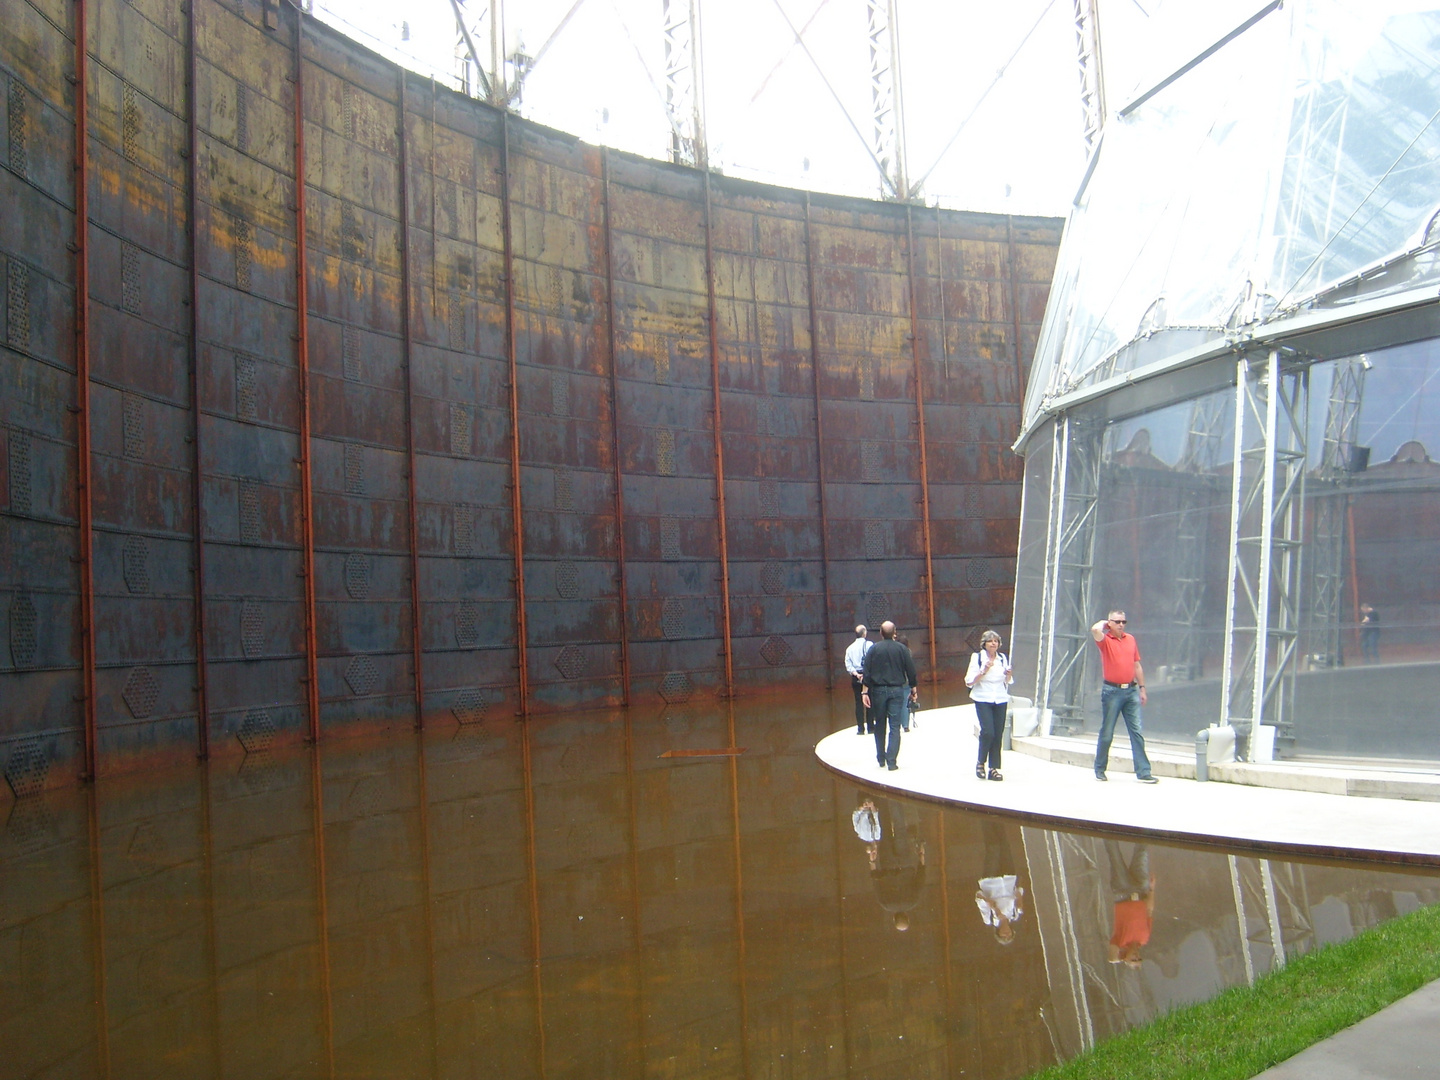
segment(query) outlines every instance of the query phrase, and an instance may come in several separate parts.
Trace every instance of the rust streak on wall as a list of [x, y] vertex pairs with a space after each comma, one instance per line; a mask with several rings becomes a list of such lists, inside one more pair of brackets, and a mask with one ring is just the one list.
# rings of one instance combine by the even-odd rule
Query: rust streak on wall
[[915, 239], [912, 207], [906, 205], [906, 260], [910, 321], [910, 339], [914, 370], [922, 517], [922, 532], [925, 566], [925, 587], [927, 606], [929, 672], [933, 688], [939, 677], [937, 662], [936, 631], [929, 481], [925, 414], [924, 381], [920, 348], [920, 332], [915, 274]]
[[409, 180], [407, 113], [407, 72], [399, 67], [398, 130], [399, 203], [401, 258], [400, 271], [402, 347], [402, 361], [404, 376], [406, 459], [406, 495], [407, 499], [411, 629], [415, 722], [418, 731], [424, 724], [424, 689], [419, 577], [419, 532], [416, 481], [416, 451], [414, 427], [414, 400], [412, 346], [412, 304]]
[[192, 495], [194, 542], [192, 583], [194, 602], [196, 665], [197, 753], [201, 760], [209, 757], [210, 714], [208, 700], [208, 676], [205, 610], [206, 596], [204, 525], [205, 521], [200, 381], [200, 285], [198, 239], [198, 169], [199, 147], [197, 107], [198, 53], [197, 8], [200, 0], [189, 0], [186, 33], [186, 101], [187, 105], [186, 200], [189, 265], [188, 283], [189, 329], [189, 376], [192, 455]]
[[519, 705], [522, 718], [529, 716], [528, 663], [528, 639], [524, 561], [524, 525], [521, 487], [518, 366], [516, 346], [512, 223], [511, 216], [509, 143], [509, 113], [501, 112], [501, 201], [503, 260], [503, 282], [505, 297], [505, 344], [507, 359], [510, 432], [510, 483], [516, 613], [515, 622]]
[[311, 449], [311, 388], [309, 367], [306, 187], [303, 87], [303, 16], [297, 7], [295, 11], [293, 116], [296, 253], [296, 340], [300, 413], [299, 455], [305, 622], [306, 699], [310, 741], [319, 741], [320, 721], [316, 627], [316, 598], [314, 552], [314, 520]]
[[832, 609], [829, 576], [828, 520], [825, 463], [825, 451], [820, 380], [820, 362], [818, 340], [818, 323], [815, 302], [815, 286], [810, 192], [806, 192], [804, 196], [807, 303], [812, 379], [814, 394], [817, 475], [824, 624], [825, 677], [827, 690], [833, 689], [833, 660]]
[[728, 543], [726, 517], [723, 435], [723, 415], [720, 373], [714, 264], [711, 185], [711, 172], [706, 168], [703, 173], [704, 189], [704, 224], [707, 307], [706, 319], [708, 326], [713, 402], [713, 420], [716, 516], [719, 554], [724, 668], [724, 697], [733, 697], [733, 646], [731, 612]]
[[601, 150], [603, 226], [604, 245], [608, 363], [610, 391], [609, 416], [612, 438], [611, 445], [614, 485], [614, 506], [617, 552], [617, 585], [619, 596], [619, 627], [622, 683], [622, 704], [629, 706], [631, 693], [631, 676], [629, 646], [628, 590], [626, 572], [625, 526], [619, 414], [614, 291], [614, 265], [611, 224], [610, 156], [608, 146]]
[[87, 0], [75, 0], [74, 12], [75, 66], [74, 152], [75, 202], [75, 319], [74, 338], [76, 378], [77, 480], [79, 499], [79, 549], [83, 709], [84, 777], [93, 781], [97, 774], [97, 711], [95, 677], [95, 614], [93, 572], [93, 530], [89, 332], [89, 236], [88, 67]]

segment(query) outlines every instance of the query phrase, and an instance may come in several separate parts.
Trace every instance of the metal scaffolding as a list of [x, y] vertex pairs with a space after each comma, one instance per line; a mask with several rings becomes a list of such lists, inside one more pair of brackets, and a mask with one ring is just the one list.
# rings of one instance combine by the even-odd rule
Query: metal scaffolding
[[1069, 414], [1055, 428], [1056, 447], [1052, 467], [1051, 534], [1047, 541], [1047, 579], [1042, 605], [1042, 625], [1049, 629], [1042, 637], [1040, 706], [1052, 711], [1052, 730], [1064, 734], [1084, 727], [1080, 715], [1081, 685], [1090, 638], [1090, 599], [1096, 532], [1104, 425], [1088, 418]]
[[1236, 726], [1237, 742], [1249, 741], [1245, 756], [1254, 761], [1257, 745], [1249, 737], [1259, 723], [1276, 727], [1276, 746], [1293, 746], [1294, 679], [1298, 666], [1301, 536], [1308, 416], [1308, 368], [1283, 366], [1279, 352], [1273, 349], [1264, 359], [1239, 361], [1237, 373], [1233, 486], [1221, 721]]
[[664, 102], [671, 129], [671, 159], [676, 163], [705, 167], [708, 162], [705, 137], [703, 59], [700, 6], [699, 0], [662, 0], [662, 28], [664, 40]]
[[870, 84], [873, 116], [871, 147], [886, 182], [895, 198], [905, 200], [915, 195], [910, 190], [906, 155], [898, 13], [896, 0], [867, 0], [867, 33], [870, 67]]
[[1073, 0], [1074, 20], [1080, 81], [1080, 97], [1083, 119], [1083, 136], [1087, 153], [1094, 150], [1106, 117], [1101, 50], [1100, 27], [1096, 0]]

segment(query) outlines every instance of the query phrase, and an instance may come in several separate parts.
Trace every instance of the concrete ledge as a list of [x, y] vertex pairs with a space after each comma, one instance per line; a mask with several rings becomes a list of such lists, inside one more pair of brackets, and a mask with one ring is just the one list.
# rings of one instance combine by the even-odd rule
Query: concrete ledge
[[[1360, 797], [1432, 802], [1440, 802], [1440, 773], [1397, 768], [1379, 769], [1340, 767], [1332, 763], [1314, 764], [1281, 761], [1266, 763], [1236, 763], [1210, 764], [1210, 782]], [[1077, 737], [1037, 736], [1013, 739], [1012, 751], [1054, 763], [1092, 770], [1095, 752], [1094, 735]], [[1186, 753], [1169, 743], [1146, 743], [1154, 775], [1195, 781], [1196, 770], [1193, 752]], [[1108, 772], [1133, 773], [1133, 764], [1126, 737], [1120, 733], [1112, 750]]]
[[1003, 760], [1004, 783], [981, 781], [973, 775], [977, 750], [972, 709], [967, 706], [921, 712], [918, 728], [903, 737], [896, 772], [876, 765], [873, 739], [848, 728], [822, 739], [815, 751], [824, 766], [853, 780], [859, 788], [895, 793], [1007, 815], [1044, 826], [1100, 830], [1257, 853], [1321, 857], [1392, 866], [1440, 867], [1440, 777], [1405, 770], [1352, 772], [1332, 766], [1230, 764], [1210, 767], [1213, 777], [1223, 768], [1226, 782], [1195, 783], [1193, 752], [1183, 757], [1175, 746], [1157, 745], [1151, 761], [1160, 783], [1151, 786], [1134, 780], [1127, 749], [1113, 752], [1106, 784], [1093, 778], [1094, 738], [1032, 737], [1018, 740]]

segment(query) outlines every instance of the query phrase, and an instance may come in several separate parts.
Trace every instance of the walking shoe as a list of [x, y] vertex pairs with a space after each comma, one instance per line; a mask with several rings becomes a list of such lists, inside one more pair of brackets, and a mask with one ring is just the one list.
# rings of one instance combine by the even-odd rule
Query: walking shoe
[[976, 778], [982, 780], [986, 779], [987, 774], [985, 765], [982, 763], [976, 765]]
[[1139, 777], [1137, 778], [1141, 783], [1155, 785], [1153, 784], [1158, 784], [1158, 779], [1152, 775], [1151, 776]]
[[898, 771], [898, 764], [888, 764], [887, 767], [889, 771]]
[[991, 768], [988, 773], [988, 779], [992, 781], [1003, 781], [1003, 776], [1000, 770]]
[[1095, 779], [1099, 782], [1106, 782], [1108, 779], [1106, 775], [1102, 773], [1095, 773]]

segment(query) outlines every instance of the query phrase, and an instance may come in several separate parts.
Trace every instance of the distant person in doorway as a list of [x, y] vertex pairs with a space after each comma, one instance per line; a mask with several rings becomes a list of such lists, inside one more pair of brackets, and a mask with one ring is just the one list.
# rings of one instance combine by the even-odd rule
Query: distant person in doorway
[[1102, 719], [1094, 765], [1095, 778], [1099, 781], [1106, 781], [1109, 755], [1117, 719], [1123, 715], [1129, 735], [1136, 778], [1142, 783], [1155, 784], [1142, 733], [1140, 709], [1148, 701], [1138, 642], [1125, 631], [1129, 620], [1124, 612], [1117, 609], [1091, 627], [1091, 633], [1101, 654], [1103, 683], [1101, 699]]
[[881, 624], [881, 639], [866, 654], [863, 666], [863, 701], [866, 707], [873, 709], [877, 760], [881, 766], [896, 771], [902, 728], [907, 718], [907, 702], [918, 696], [918, 681], [912, 655], [907, 647], [895, 640], [896, 628], [894, 623], [888, 620]]
[[1003, 945], [1013, 944], [1016, 924], [1024, 912], [1025, 889], [1019, 885], [1005, 824], [985, 817], [981, 822], [984, 850], [983, 876], [979, 880], [975, 899], [984, 924], [993, 927], [996, 940]]
[[1360, 636], [1364, 663], [1379, 663], [1379, 651], [1380, 617], [1375, 608], [1368, 603], [1363, 603], [1360, 608]]
[[1125, 860], [1119, 842], [1106, 840], [1105, 847], [1110, 865], [1110, 883], [1113, 901], [1113, 930], [1108, 946], [1108, 959], [1111, 964], [1122, 964], [1138, 970], [1142, 963], [1140, 949], [1150, 941], [1155, 907], [1155, 879], [1149, 868], [1148, 850], [1144, 844], [1136, 844], [1130, 860]]
[[980, 731], [976, 778], [997, 781], [1004, 780], [1000, 768], [1004, 725], [1009, 698], [1008, 686], [1013, 680], [1010, 661], [1000, 650], [1002, 641], [998, 633], [988, 630], [982, 635], [982, 650], [972, 655], [965, 681], [975, 707]]
[[912, 803], [886, 800], [884, 834], [870, 852], [871, 880], [878, 902], [890, 915], [895, 929], [903, 932], [910, 928], [909, 912], [918, 905], [926, 876], [926, 850], [920, 835], [918, 811]]
[[863, 735], [875, 729], [873, 711], [865, 706], [863, 699], [863, 662], [874, 643], [868, 640], [866, 625], [860, 624], [855, 627], [855, 639], [846, 649], [844, 661], [847, 672], [850, 675], [854, 699], [857, 734]]

